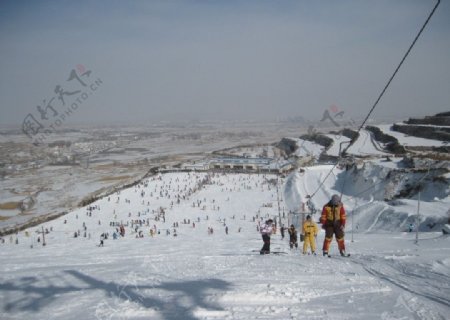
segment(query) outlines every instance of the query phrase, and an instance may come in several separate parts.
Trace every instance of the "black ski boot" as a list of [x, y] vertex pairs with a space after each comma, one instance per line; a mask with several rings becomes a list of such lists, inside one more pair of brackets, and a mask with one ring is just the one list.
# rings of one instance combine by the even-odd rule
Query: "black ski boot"
[[349, 257], [350, 255], [351, 254], [347, 254], [344, 250], [341, 250], [340, 253], [341, 256], [344, 257]]

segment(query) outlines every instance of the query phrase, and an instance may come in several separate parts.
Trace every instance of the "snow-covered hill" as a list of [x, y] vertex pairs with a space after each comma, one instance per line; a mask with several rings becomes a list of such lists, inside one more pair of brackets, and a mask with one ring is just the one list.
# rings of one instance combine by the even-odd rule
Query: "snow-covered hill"
[[371, 161], [366, 161], [360, 166], [356, 165], [343, 169], [328, 165], [303, 168], [301, 172], [295, 172], [288, 176], [285, 186], [285, 192], [286, 206], [292, 211], [299, 211], [298, 203], [307, 201], [306, 195], [314, 195], [311, 201], [315, 208], [320, 208], [331, 198], [332, 194], [342, 194], [342, 198], [351, 217], [347, 226], [349, 230], [360, 232], [384, 232], [389, 231], [400, 232], [408, 230], [408, 225], [417, 223], [418, 195], [408, 198], [400, 197], [408, 190], [415, 190], [421, 186], [420, 218], [419, 231], [440, 231], [444, 225], [448, 223], [450, 203], [450, 188], [448, 182], [439, 178], [441, 171], [406, 171], [401, 169], [403, 160], [394, 158], [390, 163], [377, 160]]
[[322, 160], [339, 157], [342, 151], [346, 148], [346, 154], [354, 157], [363, 158], [385, 157], [391, 155], [396, 155], [403, 154], [425, 156], [433, 158], [445, 159], [449, 159], [448, 155], [449, 151], [448, 144], [450, 140], [450, 113], [445, 113], [438, 116], [426, 117], [423, 119], [410, 119], [401, 123], [372, 125], [361, 128], [357, 131], [347, 128], [327, 133], [322, 133], [314, 130], [298, 138], [289, 138], [290, 141], [295, 144], [294, 149], [296, 149], [295, 156], [302, 157], [309, 155]]
[[438, 140], [428, 139], [410, 136], [403, 133], [392, 130], [392, 124], [386, 124], [377, 126], [385, 133], [392, 136], [398, 140], [401, 145], [407, 146], [411, 146], [415, 147], [419, 146], [432, 147], [439, 147], [447, 145], [447, 143]]
[[[287, 253], [276, 255], [258, 255], [262, 242], [257, 229], [258, 224], [269, 217], [280, 218], [286, 224], [288, 210], [321, 186], [312, 200], [318, 208], [334, 193], [339, 193], [343, 177], [352, 173], [337, 168], [322, 185], [330, 166], [305, 167], [303, 174], [295, 173], [280, 182], [283, 197], [278, 211], [276, 176], [263, 175], [188, 173], [175, 173], [156, 176], [141, 184], [91, 204], [91, 210], [80, 208], [63, 217], [5, 239], [6, 243], [0, 245], [0, 319], [304, 319], [445, 319], [450, 313], [450, 239], [439, 232], [419, 232], [419, 242], [415, 245], [415, 234], [386, 229], [389, 223], [397, 225], [398, 213], [408, 206], [409, 214], [413, 215], [414, 200], [402, 201], [398, 206], [390, 205], [394, 214], [382, 215], [388, 205], [375, 197], [359, 194], [365, 186], [362, 181], [356, 181], [352, 188], [345, 187], [344, 199], [349, 221], [346, 238], [347, 251], [353, 254], [350, 258], [338, 257], [336, 243], [331, 244], [332, 258], [301, 254], [301, 250], [289, 250], [288, 237], [282, 238], [279, 231], [272, 236], [272, 250]], [[446, 198], [422, 202], [421, 213], [424, 217], [445, 216], [450, 201]], [[125, 224], [125, 235], [114, 240], [112, 236], [120, 224]], [[103, 247], [98, 247], [101, 233], [110, 233]], [[317, 240], [319, 254], [324, 237], [321, 230]], [[42, 246], [42, 234], [36, 232], [48, 229], [49, 233], [45, 235], [46, 246]], [[375, 176], [376, 166], [365, 168]], [[150, 229], [157, 231], [150, 237]]]
[[[322, 161], [322, 164], [298, 168], [283, 178], [275, 175], [201, 172], [176, 172], [154, 175], [129, 188], [119, 191], [53, 220], [2, 238], [0, 245], [0, 319], [7, 319], [272, 319], [447, 319], [450, 312], [450, 238], [441, 232], [450, 220], [450, 196], [447, 147], [445, 142], [430, 142], [392, 132], [386, 125], [375, 128], [337, 133], [306, 135], [301, 138], [288, 138], [264, 150], [276, 150], [273, 155], [290, 155], [292, 162], [299, 166]], [[337, 253], [336, 242], [331, 245], [331, 258], [321, 256], [324, 233], [321, 228], [317, 238], [317, 255], [302, 254], [302, 248], [290, 250], [288, 236], [281, 237], [280, 226], [299, 222], [298, 212], [304, 210], [318, 222], [321, 209], [334, 193], [341, 195], [347, 213], [346, 246], [352, 257], [342, 257]], [[259, 255], [262, 242], [258, 227], [269, 217], [278, 223], [277, 232], [272, 237], [272, 250], [279, 254]], [[342, 148], [348, 145], [351, 137], [358, 136], [347, 152], [349, 157], [336, 162]], [[260, 152], [240, 147], [227, 152]], [[406, 156], [398, 157], [395, 151], [409, 152]], [[396, 148], [387, 148], [393, 140]]]

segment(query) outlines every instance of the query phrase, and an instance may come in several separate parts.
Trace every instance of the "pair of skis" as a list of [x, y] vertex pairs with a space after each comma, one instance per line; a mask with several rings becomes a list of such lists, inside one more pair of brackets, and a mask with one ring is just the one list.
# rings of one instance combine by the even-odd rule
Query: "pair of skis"
[[[336, 257], [343, 257], [347, 258], [351, 256], [350, 255], [349, 253], [344, 253], [346, 254], [341, 254], [338, 256]], [[329, 254], [324, 254], [325, 257], [331, 258], [332, 256]]]
[[262, 252], [259, 250], [252, 250], [252, 252], [259, 252], [260, 254], [261, 255], [274, 254], [278, 255], [283, 254], [287, 254], [287, 252], [281, 251], [274, 251], [266, 252]]
[[[262, 253], [258, 250], [252, 250], [252, 252], [259, 252], [261, 256], [262, 255], [271, 254], [279, 255], [284, 254], [288, 254], [288, 252], [280, 251], [272, 251], [264, 253]], [[336, 257], [343, 257], [347, 258], [351, 256], [349, 253], [345, 253], [347, 254], [337, 256], [333, 256], [329, 254], [324, 255], [324, 256], [329, 258]]]

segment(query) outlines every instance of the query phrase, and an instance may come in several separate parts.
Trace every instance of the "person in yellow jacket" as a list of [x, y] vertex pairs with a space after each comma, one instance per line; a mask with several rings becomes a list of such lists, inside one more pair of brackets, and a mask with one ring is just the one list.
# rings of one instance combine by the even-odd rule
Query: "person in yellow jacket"
[[304, 244], [303, 245], [303, 254], [306, 254], [308, 250], [308, 246], [312, 247], [311, 248], [311, 253], [315, 255], [316, 255], [316, 244], [315, 240], [317, 236], [318, 232], [318, 228], [316, 223], [312, 220], [310, 215], [307, 215], [306, 220], [303, 225]]

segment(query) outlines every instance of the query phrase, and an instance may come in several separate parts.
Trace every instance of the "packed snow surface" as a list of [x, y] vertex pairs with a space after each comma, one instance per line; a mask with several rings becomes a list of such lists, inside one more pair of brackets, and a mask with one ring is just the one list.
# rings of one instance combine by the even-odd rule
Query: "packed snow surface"
[[[153, 177], [139, 185], [102, 199], [90, 205], [92, 210], [81, 208], [53, 221], [6, 239], [6, 243], [0, 245], [0, 319], [11, 319], [272, 319], [448, 319], [450, 312], [450, 239], [438, 232], [419, 233], [419, 243], [415, 244], [415, 233], [397, 231], [388, 233], [376, 224], [369, 228], [383, 208], [377, 201], [348, 194], [344, 198], [349, 220], [345, 244], [352, 257], [346, 258], [338, 256], [336, 242], [331, 245], [331, 259], [320, 254], [324, 235], [322, 229], [317, 237], [318, 255], [303, 255], [300, 249], [289, 250], [288, 234], [283, 240], [279, 229], [272, 237], [271, 249], [284, 254], [259, 255], [262, 241], [256, 227], [266, 218], [280, 216], [286, 225], [289, 207], [301, 207], [297, 203], [319, 188], [312, 201], [320, 207], [336, 192], [337, 170], [321, 185], [331, 166], [319, 166], [289, 176], [280, 188], [282, 198], [278, 207], [276, 176], [262, 175], [172, 173]], [[427, 203], [423, 215], [448, 209], [448, 202]], [[364, 230], [351, 227], [351, 213], [357, 211], [360, 226], [370, 225]], [[112, 235], [121, 223], [125, 224], [125, 235], [114, 240]], [[102, 247], [98, 246], [102, 232], [110, 234]], [[36, 231], [49, 229], [45, 237], [46, 246], [42, 246], [42, 235]], [[151, 237], [150, 229], [157, 231]], [[143, 238], [137, 237], [142, 230]], [[312, 219], [318, 220], [318, 213]]]
[[327, 155], [338, 157], [341, 153], [348, 145], [348, 144], [351, 140], [351, 139], [339, 134], [326, 134], [326, 136], [332, 139], [333, 139], [333, 143], [327, 151]]
[[298, 148], [294, 154], [298, 157], [303, 157], [312, 156], [318, 158], [323, 151], [324, 147], [310, 141], [302, 139], [292, 138], [293, 140], [297, 141], [297, 144]]
[[382, 125], [378, 125], [376, 126], [385, 133], [392, 136], [398, 140], [401, 145], [406, 146], [410, 146], [414, 147], [414, 146], [437, 147], [445, 146], [447, 143], [438, 140], [421, 138], [413, 136], [408, 135], [400, 132], [395, 131], [391, 129], [392, 124], [386, 124]]
[[359, 136], [357, 140], [351, 145], [347, 151], [348, 154], [362, 155], [363, 156], [375, 155], [382, 156], [390, 154], [383, 151], [383, 146], [378, 143], [374, 138], [370, 131], [363, 129], [359, 131]]

